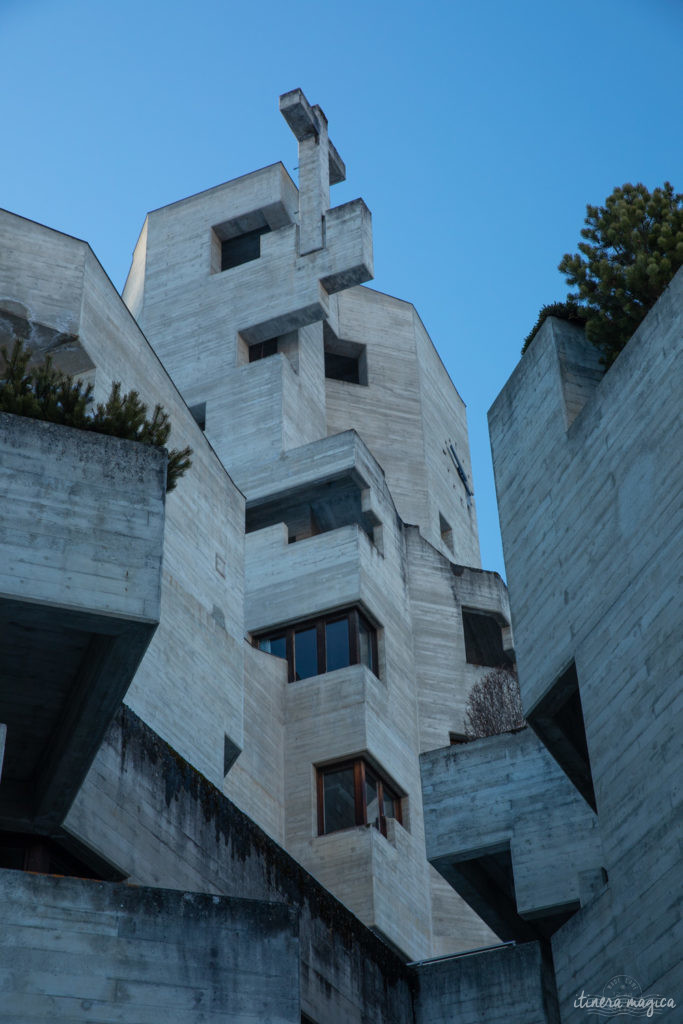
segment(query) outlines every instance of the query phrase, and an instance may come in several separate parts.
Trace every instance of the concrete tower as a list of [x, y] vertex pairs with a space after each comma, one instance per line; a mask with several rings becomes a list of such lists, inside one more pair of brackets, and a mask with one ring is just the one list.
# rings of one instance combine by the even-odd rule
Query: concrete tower
[[330, 208], [330, 186], [345, 179], [345, 164], [330, 141], [324, 112], [296, 89], [280, 97], [280, 108], [299, 145], [299, 188], [280, 162], [148, 214], [135, 253], [123, 297], [246, 501], [245, 634], [253, 645], [245, 667], [243, 731], [226, 732], [225, 792], [345, 903], [396, 948], [414, 959], [491, 942], [491, 934], [427, 864], [425, 856], [418, 755], [463, 731], [463, 707], [469, 688], [486, 668], [511, 659], [506, 591], [498, 575], [481, 572], [465, 409], [412, 304], [362, 287], [373, 275], [371, 216], [362, 199]]

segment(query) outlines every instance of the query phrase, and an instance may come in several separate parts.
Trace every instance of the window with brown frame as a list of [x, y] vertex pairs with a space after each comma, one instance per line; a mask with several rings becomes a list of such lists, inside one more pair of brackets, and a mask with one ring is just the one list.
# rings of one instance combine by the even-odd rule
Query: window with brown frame
[[318, 835], [322, 835], [360, 825], [369, 825], [378, 829], [383, 835], [387, 834], [386, 819], [391, 817], [402, 823], [401, 798], [397, 791], [373, 768], [362, 757], [319, 768], [317, 774]]
[[330, 613], [271, 632], [255, 636], [253, 643], [260, 649], [286, 660], [288, 664], [290, 682], [329, 672], [355, 664], [365, 664], [374, 674], [378, 676], [377, 632], [362, 612], [355, 608]]

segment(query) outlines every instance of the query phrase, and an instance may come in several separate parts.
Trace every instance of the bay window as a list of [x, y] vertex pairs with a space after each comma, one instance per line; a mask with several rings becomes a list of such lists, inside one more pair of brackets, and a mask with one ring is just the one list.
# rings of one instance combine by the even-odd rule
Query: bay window
[[365, 664], [374, 674], [378, 676], [377, 632], [365, 616], [358, 608], [334, 612], [256, 636], [253, 644], [262, 650], [287, 660], [290, 682], [329, 672], [355, 664]]
[[322, 835], [360, 825], [370, 825], [386, 836], [386, 819], [392, 817], [401, 822], [401, 798], [397, 791], [371, 766], [362, 757], [319, 768], [317, 774], [318, 834]]

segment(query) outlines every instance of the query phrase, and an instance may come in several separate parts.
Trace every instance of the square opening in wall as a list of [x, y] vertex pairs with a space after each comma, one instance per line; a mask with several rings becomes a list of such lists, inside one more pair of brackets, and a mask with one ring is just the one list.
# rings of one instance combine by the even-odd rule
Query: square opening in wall
[[263, 210], [256, 210], [214, 226], [212, 232], [211, 273], [223, 272], [260, 258], [261, 252], [261, 237], [273, 230]]
[[501, 624], [494, 615], [481, 611], [462, 608], [462, 616], [467, 662], [476, 665], [490, 667], [510, 666], [515, 662], [511, 652], [504, 649]]
[[364, 386], [368, 385], [366, 346], [360, 343], [348, 341], [338, 338], [326, 322], [323, 326], [325, 373], [326, 378]]

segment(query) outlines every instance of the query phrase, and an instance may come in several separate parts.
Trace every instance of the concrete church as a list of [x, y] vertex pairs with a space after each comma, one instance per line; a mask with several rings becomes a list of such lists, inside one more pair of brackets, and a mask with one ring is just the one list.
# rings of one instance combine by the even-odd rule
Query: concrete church
[[[507, 591], [498, 574], [481, 570], [465, 410], [412, 304], [366, 288], [373, 275], [371, 217], [362, 200], [330, 208], [330, 187], [346, 177], [322, 111], [297, 90], [280, 97], [280, 108], [300, 148], [298, 189], [280, 162], [154, 212], [145, 220], [123, 295], [119, 298], [87, 244], [11, 214], [0, 214], [0, 335], [25, 338], [36, 362], [49, 353], [58, 367], [92, 382], [99, 401], [115, 379], [171, 414], [173, 446], [192, 446], [193, 466], [166, 498], [164, 453], [123, 440], [0, 414], [0, 473], [3, 507], [0, 535], [0, 730], [5, 747], [0, 788], [0, 1021], [275, 1021], [279, 1022], [548, 1021], [584, 1019], [570, 1003], [573, 984], [596, 987], [610, 950], [581, 978], [570, 966], [626, 907], [619, 878], [632, 883], [651, 808], [670, 823], [674, 795], [640, 797], [639, 829], [619, 840], [615, 819], [624, 800], [612, 778], [629, 779], [630, 762], [612, 758], [603, 723], [605, 690], [570, 647], [587, 615], [602, 623], [601, 599], [585, 600], [588, 568], [567, 569], [590, 525], [572, 515], [571, 486], [618, 470], [602, 464], [575, 465], [601, 419], [624, 407], [605, 387], [628, 363], [623, 355], [604, 383], [589, 346], [550, 320], [526, 357], [513, 399], [502, 395], [492, 414], [496, 469], [530, 730], [462, 745], [464, 704], [474, 681], [514, 657]], [[661, 778], [672, 781], [674, 726], [667, 612], [652, 635], [661, 696], [627, 698], [650, 738], [662, 717]], [[644, 418], [666, 407], [659, 390], [671, 371], [671, 339], [680, 326], [680, 275], [640, 330], [653, 350]], [[670, 934], [672, 864], [668, 855], [645, 875], [662, 918], [660, 936], [642, 932], [643, 987], [674, 982], [663, 946]], [[634, 551], [607, 607], [628, 593], [634, 617], [653, 590], [642, 559], [672, 558], [668, 547], [636, 554], [640, 533], [625, 515], [620, 555]], [[528, 407], [541, 407], [538, 443], [549, 448], [524, 490]], [[570, 495], [549, 512], [547, 464], [561, 448], [556, 471]], [[584, 597], [574, 624], [571, 601], [555, 606], [566, 587]], [[569, 447], [554, 432], [560, 393]], [[557, 537], [529, 525], [546, 514], [556, 523]], [[601, 650], [619, 628], [606, 616]], [[631, 436], [616, 419], [615, 437]]]

